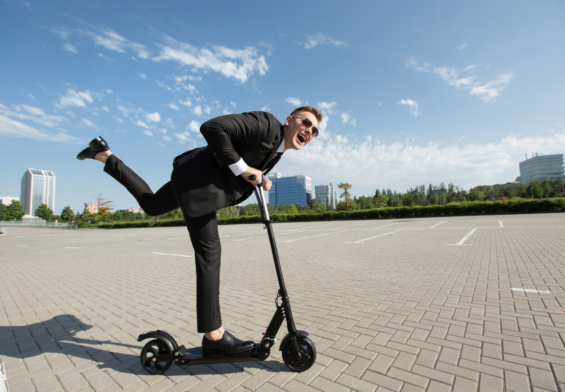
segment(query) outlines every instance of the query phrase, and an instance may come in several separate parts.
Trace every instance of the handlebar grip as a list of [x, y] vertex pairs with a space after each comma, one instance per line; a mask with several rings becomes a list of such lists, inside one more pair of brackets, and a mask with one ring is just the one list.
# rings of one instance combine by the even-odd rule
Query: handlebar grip
[[[260, 187], [264, 187], [265, 183], [265, 179], [263, 176], [261, 184], [259, 184]], [[252, 182], [253, 181], [256, 179], [256, 176], [254, 175], [250, 175], [249, 178]]]

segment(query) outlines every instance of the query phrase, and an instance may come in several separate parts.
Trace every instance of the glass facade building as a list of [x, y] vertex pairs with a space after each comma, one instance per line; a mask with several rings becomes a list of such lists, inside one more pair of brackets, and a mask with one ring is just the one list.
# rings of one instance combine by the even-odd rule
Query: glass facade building
[[536, 156], [519, 163], [520, 171], [520, 183], [524, 184], [528, 184], [533, 180], [544, 180], [555, 179], [561, 177], [565, 177], [564, 170], [564, 154], [542, 155], [536, 155]]
[[22, 178], [21, 193], [20, 199], [26, 215], [34, 215], [36, 210], [40, 205], [45, 204], [55, 213], [55, 174], [51, 171], [32, 169], [28, 169], [24, 174]]
[[283, 177], [278, 173], [274, 173], [268, 177], [272, 182], [272, 186], [268, 193], [270, 205], [275, 206], [283, 204], [286, 205], [300, 205], [304, 207], [307, 205], [311, 207], [312, 203], [312, 195], [311, 178], [303, 175], [299, 175], [288, 177]]

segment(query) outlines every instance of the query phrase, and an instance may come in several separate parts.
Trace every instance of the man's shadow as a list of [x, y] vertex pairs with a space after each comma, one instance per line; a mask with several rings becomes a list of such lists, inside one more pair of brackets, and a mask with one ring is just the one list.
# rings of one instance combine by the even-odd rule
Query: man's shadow
[[[135, 374], [147, 374], [140, 363], [139, 354], [134, 354], [108, 350], [107, 345], [132, 349], [141, 352], [141, 347], [145, 342], [134, 345], [118, 342], [97, 340], [81, 338], [76, 335], [92, 328], [92, 325], [84, 323], [72, 315], [67, 314], [56, 316], [49, 320], [29, 325], [15, 326], [0, 326], [0, 356], [25, 359], [48, 353], [62, 354], [69, 357], [79, 358], [98, 363], [98, 369], [111, 369], [117, 372]], [[190, 366], [183, 370], [176, 366], [168, 371], [166, 375], [179, 375], [186, 374], [198, 375], [222, 373], [222, 374], [244, 372], [233, 366], [226, 373], [226, 368], [211, 366]], [[263, 362], [248, 364], [273, 372], [285, 371], [276, 361]]]
[[[56, 316], [49, 320], [28, 325], [16, 326], [0, 326], [0, 355], [22, 359], [29, 358], [46, 353], [54, 353], [84, 359], [98, 363], [98, 368], [112, 368], [117, 371], [129, 373], [138, 373], [142, 368], [136, 355], [110, 351], [102, 348], [103, 344], [138, 349], [139, 345], [133, 345], [116, 342], [80, 338], [76, 335], [92, 328], [92, 326], [81, 321], [73, 315], [66, 314]], [[139, 365], [136, 370], [135, 359]]]

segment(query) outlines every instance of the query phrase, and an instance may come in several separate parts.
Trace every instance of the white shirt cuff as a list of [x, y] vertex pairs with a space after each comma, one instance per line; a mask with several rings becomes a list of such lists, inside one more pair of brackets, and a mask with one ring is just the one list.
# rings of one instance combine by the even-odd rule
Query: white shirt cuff
[[239, 158], [241, 159], [237, 162], [233, 164], [229, 165], [230, 170], [234, 173], [235, 176], [239, 176], [240, 175], [246, 170], [247, 170], [248, 166], [242, 158]]

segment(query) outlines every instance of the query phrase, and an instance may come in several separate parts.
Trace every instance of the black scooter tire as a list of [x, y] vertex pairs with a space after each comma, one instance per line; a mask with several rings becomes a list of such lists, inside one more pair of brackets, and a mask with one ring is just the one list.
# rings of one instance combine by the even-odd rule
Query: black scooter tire
[[173, 354], [166, 343], [158, 339], [154, 339], [145, 344], [145, 345], [142, 349], [140, 356], [141, 365], [148, 373], [156, 375], [162, 374], [169, 369], [173, 362]]
[[311, 368], [315, 362], [317, 353], [314, 343], [307, 337], [303, 336], [297, 336], [300, 353], [300, 358], [297, 354], [291, 341], [288, 342], [282, 350], [282, 356], [285, 363], [290, 369], [296, 372], [303, 372]]

